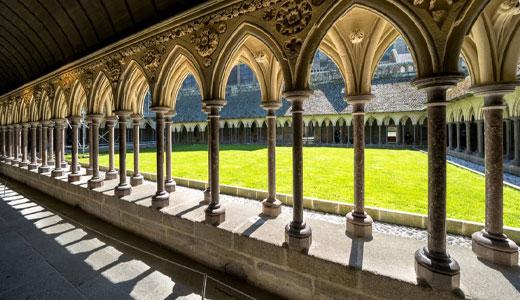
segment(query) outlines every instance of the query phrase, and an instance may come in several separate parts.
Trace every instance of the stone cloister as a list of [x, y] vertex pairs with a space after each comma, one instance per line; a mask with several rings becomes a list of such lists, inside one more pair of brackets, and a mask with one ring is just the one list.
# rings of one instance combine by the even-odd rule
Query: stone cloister
[[[139, 170], [139, 130], [133, 130], [134, 170], [127, 178], [127, 128], [139, 128], [143, 114], [145, 94], [150, 90], [156, 121], [156, 189], [150, 205], [159, 211], [176, 203], [176, 185], [171, 172], [172, 161], [171, 152], [174, 142], [181, 142], [180, 127], [174, 127], [172, 119], [176, 112], [176, 98], [186, 76], [194, 76], [201, 94], [203, 110], [208, 122], [197, 127], [203, 132], [197, 142], [208, 143], [208, 188], [204, 193], [205, 223], [217, 226], [230, 221], [220, 200], [219, 145], [233, 138], [264, 140], [268, 148], [268, 196], [262, 203], [262, 213], [274, 219], [281, 213], [281, 203], [276, 197], [276, 142], [281, 130], [283, 138], [277, 141], [292, 145], [292, 218], [281, 231], [285, 231], [285, 244], [292, 251], [306, 253], [313, 245], [313, 232], [306, 220], [303, 208], [303, 148], [310, 131], [320, 130], [320, 143], [336, 143], [330, 128], [345, 130], [338, 143], [351, 143], [354, 149], [354, 209], [345, 216], [345, 239], [371, 239], [374, 220], [365, 210], [364, 156], [365, 144], [384, 144], [379, 131], [385, 120], [365, 115], [365, 108], [375, 97], [371, 89], [371, 81], [380, 58], [391, 43], [400, 35], [405, 39], [414, 59], [417, 77], [412, 84], [425, 93], [426, 112], [409, 123], [416, 136], [411, 143], [424, 146], [428, 151], [428, 240], [414, 255], [417, 281], [441, 290], [453, 290], [459, 288], [464, 267], [451, 257], [446, 247], [446, 154], [454, 149], [485, 153], [486, 216], [485, 229], [472, 235], [472, 250], [483, 261], [509, 266], [518, 266], [518, 247], [503, 232], [503, 185], [504, 159], [518, 158], [518, 139], [512, 144], [512, 131], [517, 132], [520, 125], [517, 117], [512, 123], [508, 118], [520, 110], [518, 101], [506, 111], [505, 99], [519, 86], [516, 70], [520, 56], [520, 4], [514, 0], [377, 1], [373, 0], [250, 0], [246, 1], [211, 1], [115, 43], [0, 96], [0, 150], [2, 162], [58, 178], [65, 176], [71, 185], [82, 177], [78, 156], [78, 142], [82, 111], [87, 113], [90, 160], [88, 189], [100, 189], [107, 180], [120, 179], [114, 191], [117, 198], [128, 197], [138, 190], [144, 179]], [[303, 104], [313, 96], [309, 84], [310, 65], [317, 49], [327, 54], [337, 65], [345, 80], [345, 100], [353, 111], [348, 119], [318, 122], [303, 117]], [[255, 130], [247, 131], [234, 130], [220, 119], [220, 112], [226, 104], [226, 81], [233, 67], [238, 63], [246, 64], [254, 71], [261, 89], [261, 106], [265, 111], [265, 121], [255, 123]], [[464, 57], [469, 67], [474, 106], [460, 107], [448, 104], [447, 92], [463, 79], [458, 68], [459, 55]], [[107, 127], [110, 163], [107, 172], [99, 170], [99, 126]], [[72, 134], [71, 166], [64, 161], [66, 132]], [[275, 118], [283, 98], [290, 102], [290, 117]], [[392, 123], [398, 126], [397, 143], [404, 143], [400, 124]], [[115, 150], [114, 139], [117, 135], [120, 146]], [[119, 161], [114, 160], [118, 149]], [[419, 138], [419, 131], [427, 135]]]

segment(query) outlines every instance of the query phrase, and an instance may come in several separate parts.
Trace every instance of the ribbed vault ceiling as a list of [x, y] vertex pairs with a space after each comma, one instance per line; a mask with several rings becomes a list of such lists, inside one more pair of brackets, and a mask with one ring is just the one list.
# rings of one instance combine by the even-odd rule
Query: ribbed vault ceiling
[[120, 39], [197, 5], [205, 1], [199, 0], [0, 0], [0, 94], [7, 92], [43, 75], [65, 64], [73, 61]]

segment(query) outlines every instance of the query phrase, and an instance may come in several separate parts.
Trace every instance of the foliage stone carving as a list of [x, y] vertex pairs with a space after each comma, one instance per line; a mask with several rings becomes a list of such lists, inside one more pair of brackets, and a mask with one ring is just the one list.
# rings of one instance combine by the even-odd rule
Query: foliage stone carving
[[413, 3], [413, 5], [422, 9], [427, 10], [430, 15], [434, 21], [441, 28], [448, 14], [454, 3], [458, 2], [460, 0], [411, 0]]
[[284, 35], [292, 35], [301, 32], [307, 26], [311, 19], [312, 15], [312, 7], [307, 0], [290, 0], [283, 3], [278, 10], [276, 17], [276, 27], [277, 31]]
[[145, 51], [141, 59], [144, 64], [144, 68], [152, 74], [156, 72], [160, 64], [161, 59], [162, 55], [165, 51], [165, 47], [163, 46], [156, 46], [158, 47], [153, 47]]

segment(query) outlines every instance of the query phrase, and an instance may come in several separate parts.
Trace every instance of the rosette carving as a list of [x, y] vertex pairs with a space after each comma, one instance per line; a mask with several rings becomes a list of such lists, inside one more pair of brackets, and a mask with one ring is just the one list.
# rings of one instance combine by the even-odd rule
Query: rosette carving
[[311, 19], [312, 15], [312, 7], [307, 0], [290, 0], [283, 3], [278, 10], [276, 16], [276, 27], [277, 31], [284, 35], [292, 35], [301, 32], [307, 26]]

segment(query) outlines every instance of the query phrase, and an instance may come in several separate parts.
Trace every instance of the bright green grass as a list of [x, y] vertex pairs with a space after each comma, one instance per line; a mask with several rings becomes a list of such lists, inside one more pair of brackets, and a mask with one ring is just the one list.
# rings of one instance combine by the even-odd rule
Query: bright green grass
[[[421, 152], [405, 150], [388, 150], [366, 149], [365, 156], [366, 205], [421, 214], [427, 214], [427, 155]], [[304, 196], [353, 203], [353, 149], [325, 147], [305, 147], [304, 152]], [[267, 190], [267, 151], [265, 147], [246, 145], [222, 145], [220, 155], [220, 179], [222, 184]], [[448, 217], [473, 221], [483, 222], [485, 214], [484, 177], [448, 164], [448, 192], [447, 207]], [[174, 147], [173, 160], [173, 176], [207, 181], [207, 149], [205, 145], [179, 146]], [[292, 194], [292, 153], [290, 147], [277, 147], [277, 192]], [[504, 186], [504, 223], [509, 226], [520, 227], [520, 191]], [[141, 172], [154, 173], [156, 164], [155, 151], [142, 151], [140, 157]], [[130, 170], [133, 166], [133, 154], [127, 153], [127, 165]], [[104, 153], [100, 158], [100, 165], [108, 165], [108, 156]], [[88, 158], [82, 158], [81, 162], [88, 162]]]

